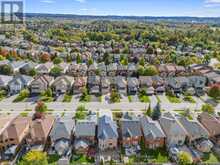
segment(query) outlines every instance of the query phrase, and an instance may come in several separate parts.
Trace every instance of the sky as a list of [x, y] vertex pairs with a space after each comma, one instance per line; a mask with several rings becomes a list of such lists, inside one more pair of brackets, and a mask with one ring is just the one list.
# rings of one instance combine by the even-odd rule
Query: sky
[[220, 0], [24, 0], [25, 8], [25, 13], [41, 13], [64, 14], [69, 14], [90, 15], [110, 15], [133, 16], [186, 16], [209, 17], [220, 17]]

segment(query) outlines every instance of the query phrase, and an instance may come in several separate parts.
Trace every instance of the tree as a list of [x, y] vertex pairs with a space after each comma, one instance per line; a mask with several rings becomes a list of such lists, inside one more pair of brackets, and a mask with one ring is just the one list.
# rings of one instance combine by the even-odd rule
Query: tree
[[144, 66], [145, 64], [145, 59], [142, 57], [139, 61], [139, 65]]
[[152, 114], [151, 105], [149, 104], [146, 114], [147, 116], [151, 117]]
[[42, 117], [47, 110], [48, 110], [46, 104], [40, 101], [39, 101], [36, 106], [35, 109], [35, 118], [42, 118]]
[[47, 97], [52, 97], [53, 95], [52, 90], [53, 89], [49, 88], [43, 92], [42, 93], [41, 95]]
[[29, 71], [28, 75], [33, 77], [34, 76], [38, 73], [37, 72], [35, 68], [33, 68]]
[[51, 61], [50, 55], [48, 53], [44, 53], [40, 55], [40, 61], [44, 63], [49, 62], [47, 61]]
[[209, 96], [215, 98], [213, 99], [217, 99], [220, 98], [220, 88], [218, 86], [215, 86], [211, 87], [211, 88], [208, 93]]
[[82, 63], [82, 59], [80, 55], [81, 54], [77, 54], [76, 60], [77, 64], [78, 64]]
[[83, 101], [88, 102], [90, 98], [89, 97], [88, 89], [87, 88], [83, 88], [82, 93], [82, 95], [80, 97], [80, 101]]
[[110, 101], [113, 103], [120, 102], [120, 96], [118, 92], [114, 89], [113, 89], [110, 95]]
[[202, 106], [202, 111], [204, 112], [208, 112], [209, 114], [213, 114], [214, 112], [214, 107], [210, 104], [206, 104]]
[[86, 111], [87, 111], [85, 107], [86, 106], [82, 106], [82, 105], [78, 107], [77, 106], [75, 117], [76, 119], [81, 120], [85, 119], [86, 115]]
[[139, 75], [139, 76], [143, 76], [145, 71], [144, 67], [143, 66], [139, 66], [137, 71]]
[[88, 65], [92, 65], [94, 62], [92, 58], [89, 58], [88, 61]]
[[47, 154], [43, 152], [39, 151], [32, 150], [28, 152], [23, 158], [21, 162], [21, 165], [48, 165], [47, 156]]
[[158, 71], [156, 67], [152, 65], [147, 67], [146, 68], [144, 72], [144, 75], [147, 76], [151, 76], [158, 75]]
[[55, 64], [59, 64], [63, 62], [63, 59], [59, 57], [55, 57], [57, 58], [54, 58], [53, 63]]
[[54, 66], [51, 70], [50, 73], [52, 76], [57, 77], [61, 75], [63, 70], [63, 69], [58, 66]]
[[13, 74], [13, 70], [11, 66], [7, 65], [3, 65], [1, 66], [0, 67], [0, 73], [4, 75], [9, 75]]
[[178, 153], [178, 164], [181, 165], [189, 165], [193, 163], [193, 160], [190, 154], [186, 152], [182, 151]]
[[159, 102], [158, 102], [156, 106], [153, 111], [152, 116], [153, 121], [154, 120], [158, 120], [160, 118], [161, 114], [161, 106]]

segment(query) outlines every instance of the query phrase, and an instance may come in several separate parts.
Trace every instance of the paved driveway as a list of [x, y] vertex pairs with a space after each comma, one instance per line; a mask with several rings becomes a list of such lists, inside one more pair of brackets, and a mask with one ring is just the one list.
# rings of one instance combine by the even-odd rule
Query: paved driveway
[[149, 96], [150, 101], [151, 109], [154, 109], [158, 102], [158, 101], [155, 95], [151, 96]]
[[158, 95], [159, 100], [160, 98], [161, 103], [166, 103], [164, 104], [169, 103], [170, 103], [165, 94], [161, 95]]
[[63, 102], [64, 96], [64, 94], [60, 95], [56, 98], [57, 103], [58, 102]]
[[129, 101], [127, 96], [122, 94], [120, 95], [121, 97], [120, 102], [128, 103]]
[[138, 96], [137, 95], [133, 95], [132, 97], [131, 95], [131, 102], [140, 102]]
[[13, 102], [18, 95], [18, 94], [11, 96], [6, 98], [1, 101], [3, 102]]

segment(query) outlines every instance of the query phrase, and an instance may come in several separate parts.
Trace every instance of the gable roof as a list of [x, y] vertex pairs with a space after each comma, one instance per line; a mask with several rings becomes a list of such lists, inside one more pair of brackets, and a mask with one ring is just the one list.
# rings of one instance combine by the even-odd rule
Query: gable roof
[[0, 87], [4, 87], [4, 86], [8, 85], [8, 84], [13, 78], [13, 76], [0, 75]]
[[192, 140], [204, 137], [207, 138], [208, 138], [209, 135], [207, 131], [198, 121], [194, 120], [189, 120], [185, 117], [181, 116], [178, 116], [177, 118], [187, 132], [190, 136], [191, 136]]
[[61, 85], [58, 83], [62, 82], [65, 83], [70, 86], [72, 85], [74, 81], [74, 77], [66, 76], [68, 75], [64, 75], [62, 76], [57, 77], [54, 81], [53, 80], [52, 86]]
[[141, 131], [141, 127], [140, 122], [138, 119], [123, 119], [119, 122], [121, 123], [122, 137], [128, 138], [131, 137], [135, 137], [140, 136], [142, 135]]
[[70, 139], [73, 132], [74, 132], [75, 128], [75, 124], [74, 120], [68, 117], [61, 117], [63, 118], [58, 118], [55, 122], [53, 129], [51, 131], [50, 136], [52, 141], [56, 141], [63, 138], [68, 139]]
[[99, 117], [98, 126], [98, 139], [106, 140], [107, 139], [117, 139], [118, 137], [117, 126], [116, 124], [113, 120], [112, 121], [110, 117], [104, 115], [104, 117], [103, 115], [100, 119]]
[[161, 127], [158, 121], [154, 121], [150, 118], [148, 117], [144, 117], [140, 119], [142, 128], [145, 138], [151, 139], [160, 138], [165, 138], [166, 136]]
[[12, 121], [16, 116], [8, 115], [0, 115], [0, 136], [4, 130], [9, 126]]
[[31, 76], [21, 75], [17, 75], [13, 77], [13, 79], [9, 82], [9, 86], [11, 83], [17, 82], [21, 82], [19, 83], [25, 85], [25, 86], [29, 84], [33, 79]]
[[53, 77], [46, 75], [40, 75], [36, 77], [35, 77], [33, 81], [31, 82], [33, 83], [37, 81], [39, 81], [48, 85], [52, 83], [54, 79]]
[[76, 125], [76, 129], [75, 136], [78, 137], [85, 137], [90, 136], [95, 137], [96, 129], [96, 123], [92, 121], [89, 121], [83, 120], [81, 121], [77, 121]]

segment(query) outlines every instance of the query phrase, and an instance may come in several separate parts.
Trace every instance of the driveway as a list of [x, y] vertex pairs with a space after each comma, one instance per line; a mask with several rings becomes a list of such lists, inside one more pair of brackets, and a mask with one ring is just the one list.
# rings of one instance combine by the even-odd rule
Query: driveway
[[19, 94], [17, 94], [6, 98], [1, 101], [3, 102], [13, 102], [15, 99]]
[[78, 103], [80, 99], [81, 94], [76, 94], [78, 95], [73, 95], [72, 98], [71, 102], [75, 102]]
[[122, 94], [119, 96], [121, 97], [120, 102], [128, 103], [129, 101], [127, 96]]
[[32, 96], [28, 98], [27, 97], [26, 102], [34, 102], [34, 103], [38, 101], [40, 97], [41, 96]]
[[165, 103], [164, 104], [170, 103], [165, 94], [161, 95], [158, 95], [159, 100], [160, 98], [161, 103]]
[[150, 96], [149, 97], [150, 101], [151, 109], [154, 109], [156, 106], [158, 102], [157, 97], [154, 95]]
[[131, 102], [140, 102], [138, 96], [137, 95], [133, 95], [132, 97], [131, 95]]
[[58, 102], [63, 102], [64, 96], [64, 94], [60, 95], [56, 98], [57, 103]]

